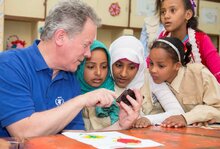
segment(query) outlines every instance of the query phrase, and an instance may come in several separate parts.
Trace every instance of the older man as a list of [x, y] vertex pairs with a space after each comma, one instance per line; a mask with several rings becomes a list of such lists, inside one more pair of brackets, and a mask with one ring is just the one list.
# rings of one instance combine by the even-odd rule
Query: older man
[[[51, 10], [45, 21], [45, 25], [41, 37], [41, 41], [37, 40], [29, 47], [18, 50], [11, 50], [4, 52], [0, 55], [0, 122], [1, 122], [0, 133], [0, 137], [13, 136], [22, 138], [60, 133], [64, 129], [84, 129], [84, 124], [82, 118], [81, 111], [83, 107], [98, 106], [106, 107], [111, 105], [115, 97], [115, 93], [111, 91], [103, 89], [97, 90], [80, 96], [80, 87], [74, 73], [81, 61], [86, 57], [90, 57], [91, 54], [89, 48], [96, 36], [97, 28], [100, 24], [100, 20], [89, 6], [77, 0], [63, 0]], [[138, 116], [141, 100], [142, 100], [139, 92], [135, 90], [137, 101], [130, 99], [132, 106], [131, 108], [123, 103], [120, 104], [121, 109], [119, 113], [120, 117], [118, 122], [106, 129], [126, 129], [130, 127], [132, 123]]]

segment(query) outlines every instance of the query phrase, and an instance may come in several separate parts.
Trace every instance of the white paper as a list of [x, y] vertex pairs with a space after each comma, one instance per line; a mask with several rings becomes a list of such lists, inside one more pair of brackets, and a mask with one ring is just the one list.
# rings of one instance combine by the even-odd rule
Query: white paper
[[122, 133], [116, 132], [112, 131], [114, 132], [98, 132], [86, 133], [68, 132], [63, 132], [62, 134], [70, 138], [74, 139], [83, 143], [91, 145], [97, 148], [103, 149], [122, 148], [137, 148], [142, 147], [140, 148], [147, 147], [152, 147], [161, 146], [162, 144], [156, 142], [151, 140], [146, 139], [142, 139], [127, 135], [126, 135]]

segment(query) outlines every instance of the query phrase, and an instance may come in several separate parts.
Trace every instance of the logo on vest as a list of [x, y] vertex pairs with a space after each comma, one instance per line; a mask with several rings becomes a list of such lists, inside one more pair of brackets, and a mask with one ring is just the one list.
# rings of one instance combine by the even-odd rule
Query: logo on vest
[[64, 103], [64, 99], [60, 96], [61, 97], [57, 97], [55, 100], [55, 104], [58, 106], [60, 106]]

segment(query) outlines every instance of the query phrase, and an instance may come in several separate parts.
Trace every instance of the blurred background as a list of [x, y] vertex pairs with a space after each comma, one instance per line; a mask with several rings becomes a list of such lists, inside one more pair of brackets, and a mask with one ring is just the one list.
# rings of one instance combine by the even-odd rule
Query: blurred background
[[[29, 46], [35, 39], [39, 38], [40, 32], [44, 24], [44, 20], [47, 15], [50, 8], [59, 1], [57, 0], [0, 0], [0, 51], [6, 50], [7, 48], [16, 47]], [[81, 0], [84, 1], [94, 8], [102, 20], [102, 27], [98, 29], [97, 39], [103, 41], [108, 47], [113, 40], [115, 40], [118, 36], [125, 35], [133, 35], [140, 39], [141, 30], [144, 24], [144, 19], [150, 16], [154, 16], [155, 4], [155, 0]], [[208, 34], [211, 38], [219, 52], [220, 42], [220, 0], [196, 0], [196, 14], [199, 20], [199, 28]]]

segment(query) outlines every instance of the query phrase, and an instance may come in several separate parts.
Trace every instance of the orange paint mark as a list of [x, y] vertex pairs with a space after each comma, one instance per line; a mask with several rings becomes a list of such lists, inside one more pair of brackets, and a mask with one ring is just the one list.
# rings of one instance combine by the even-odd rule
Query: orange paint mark
[[139, 140], [131, 139], [121, 138], [116, 140], [118, 141], [116, 142], [119, 142], [127, 144], [138, 144], [142, 142]]

